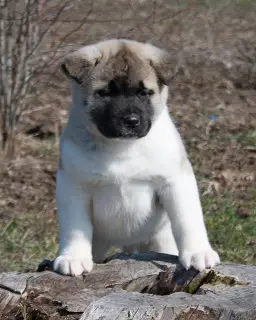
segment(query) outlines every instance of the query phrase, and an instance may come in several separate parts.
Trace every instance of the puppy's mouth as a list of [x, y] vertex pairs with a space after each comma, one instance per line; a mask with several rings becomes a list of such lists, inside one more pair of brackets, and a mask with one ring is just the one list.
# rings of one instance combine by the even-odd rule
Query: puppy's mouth
[[100, 115], [92, 114], [92, 118], [94, 123], [102, 135], [107, 138], [112, 139], [118, 138], [121, 139], [138, 139], [142, 138], [146, 136], [150, 130], [152, 125], [151, 119], [141, 113], [135, 112], [131, 112], [123, 114], [117, 116], [113, 115], [109, 116], [108, 114]]

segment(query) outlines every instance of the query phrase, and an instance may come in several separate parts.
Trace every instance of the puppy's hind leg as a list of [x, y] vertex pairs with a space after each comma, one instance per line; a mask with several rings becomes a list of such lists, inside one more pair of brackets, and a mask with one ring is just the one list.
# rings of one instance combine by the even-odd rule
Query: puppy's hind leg
[[146, 246], [147, 251], [152, 251], [174, 255], [178, 255], [178, 251], [171, 227], [171, 223], [168, 219], [163, 226], [154, 234]]
[[108, 243], [105, 241], [94, 236], [93, 238], [92, 245], [92, 250], [93, 260], [95, 263], [99, 263], [99, 262], [103, 261], [106, 255], [106, 254], [110, 247]]
[[174, 237], [172, 232], [171, 225], [170, 221], [166, 219], [166, 221], [164, 225], [149, 239], [149, 241], [131, 245], [123, 247], [123, 252], [130, 254], [147, 252], [150, 251], [154, 251], [160, 253], [164, 253], [174, 255], [178, 255], [178, 251]]

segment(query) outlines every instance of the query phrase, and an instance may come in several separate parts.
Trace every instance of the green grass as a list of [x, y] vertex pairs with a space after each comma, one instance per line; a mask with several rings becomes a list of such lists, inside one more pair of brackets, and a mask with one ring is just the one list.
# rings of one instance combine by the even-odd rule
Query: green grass
[[54, 258], [57, 251], [57, 227], [55, 222], [49, 220], [47, 221], [40, 217], [38, 213], [28, 213], [12, 219], [8, 221], [0, 221], [0, 249], [1, 255], [0, 266], [0, 270], [17, 271], [35, 271], [42, 259], [47, 258]]
[[231, 197], [227, 195], [223, 197], [209, 196], [202, 200], [205, 214], [205, 220], [208, 231], [210, 241], [213, 247], [217, 250], [221, 257], [222, 261], [231, 261], [237, 263], [256, 265], [255, 245], [256, 235], [256, 209], [252, 207], [249, 208], [250, 215], [245, 217], [241, 217], [236, 214], [237, 208]]
[[241, 133], [237, 136], [237, 140], [243, 147], [252, 146], [256, 146], [256, 130], [255, 132], [251, 131], [247, 132], [243, 132]]

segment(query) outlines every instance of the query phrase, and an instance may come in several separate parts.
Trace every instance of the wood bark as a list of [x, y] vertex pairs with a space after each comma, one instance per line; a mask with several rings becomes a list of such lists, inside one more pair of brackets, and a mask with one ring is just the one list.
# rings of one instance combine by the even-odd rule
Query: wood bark
[[46, 319], [61, 320], [150, 320], [211, 320], [215, 319], [226, 320], [232, 319], [247, 320], [256, 320], [256, 266], [238, 265], [230, 263], [223, 263], [212, 269], [200, 273], [193, 269], [187, 271], [180, 266], [177, 257], [153, 252], [140, 254], [128, 255], [122, 253], [114, 255], [103, 263], [95, 265], [92, 272], [75, 278], [62, 276], [51, 271], [52, 261], [43, 261], [35, 273], [24, 273], [10, 272], [0, 274], [0, 319], [24, 320], [41, 320]]

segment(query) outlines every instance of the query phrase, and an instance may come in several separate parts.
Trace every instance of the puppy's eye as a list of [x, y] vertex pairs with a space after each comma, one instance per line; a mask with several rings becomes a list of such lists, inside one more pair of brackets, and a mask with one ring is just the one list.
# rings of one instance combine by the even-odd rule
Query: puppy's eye
[[110, 91], [106, 89], [101, 89], [96, 91], [95, 91], [94, 95], [97, 96], [103, 97], [107, 97], [111, 95]]
[[143, 88], [145, 89], [140, 89], [137, 91], [137, 95], [142, 96], [152, 96], [154, 93], [155, 92], [151, 89]]

